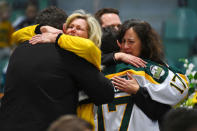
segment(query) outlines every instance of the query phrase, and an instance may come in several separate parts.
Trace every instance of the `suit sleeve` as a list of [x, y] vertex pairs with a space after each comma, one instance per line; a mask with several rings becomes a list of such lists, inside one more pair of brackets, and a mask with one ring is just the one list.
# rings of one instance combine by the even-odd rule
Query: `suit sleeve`
[[102, 54], [101, 61], [103, 66], [104, 65], [106, 66], [111, 65], [115, 65], [116, 64], [116, 60], [114, 58], [114, 53], [110, 53], [106, 54]]
[[114, 89], [112, 84], [109, 79], [106, 78], [103, 73], [102, 73], [94, 66], [85, 60], [78, 57], [80, 60], [81, 61], [72, 59], [73, 65], [72, 63], [72, 68], [76, 70], [72, 71], [73, 76], [77, 84], [78, 83], [82, 89], [88, 96], [91, 100], [91, 101], [97, 105], [103, 104], [105, 103], [112, 102], [114, 98]]

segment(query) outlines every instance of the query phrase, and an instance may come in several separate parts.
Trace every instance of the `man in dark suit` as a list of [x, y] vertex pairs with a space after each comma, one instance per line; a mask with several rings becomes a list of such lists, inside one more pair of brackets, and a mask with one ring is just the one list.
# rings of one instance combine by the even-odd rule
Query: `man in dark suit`
[[[79, 57], [73, 53], [62, 49], [56, 44], [41, 44], [31, 45], [26, 41], [18, 46], [13, 53], [10, 59], [6, 76], [5, 92], [0, 110], [0, 131], [19, 131], [17, 130], [26, 131], [42, 131], [46, 130], [50, 123], [55, 120], [60, 116], [66, 114], [76, 114], [76, 108], [78, 104], [78, 94], [79, 90], [83, 90], [95, 104], [100, 104], [112, 101], [114, 96], [113, 87], [110, 81], [106, 78], [103, 75], [97, 68], [85, 60]], [[49, 7], [41, 12], [37, 17], [37, 23], [40, 24], [50, 25], [56, 28], [62, 29], [61, 28], [67, 16], [63, 10], [53, 7]]]

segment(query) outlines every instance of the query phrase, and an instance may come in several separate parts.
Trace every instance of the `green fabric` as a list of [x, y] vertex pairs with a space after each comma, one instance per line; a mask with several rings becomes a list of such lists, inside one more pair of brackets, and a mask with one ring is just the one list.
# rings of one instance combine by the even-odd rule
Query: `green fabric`
[[[159, 83], [162, 83], [168, 75], [168, 68], [165, 66], [161, 65], [149, 60], [145, 60], [147, 63], [146, 68], [138, 68], [128, 64], [124, 63], [119, 63], [115, 65], [109, 66], [103, 69], [105, 70], [101, 71], [106, 75], [113, 74], [124, 71], [129, 70], [142, 71], [146, 72], [146, 74], [150, 75], [153, 79]], [[157, 70], [154, 74], [150, 72], [153, 71], [154, 66], [155, 67], [157, 67]], [[160, 74], [162, 73], [163, 70], [164, 72], [164, 74]], [[175, 68], [171, 68], [174, 69], [175, 71]]]

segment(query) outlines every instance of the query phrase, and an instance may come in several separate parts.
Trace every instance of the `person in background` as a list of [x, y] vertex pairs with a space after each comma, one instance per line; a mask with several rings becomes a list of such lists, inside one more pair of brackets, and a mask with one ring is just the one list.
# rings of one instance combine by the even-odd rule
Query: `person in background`
[[13, 23], [13, 25], [15, 29], [16, 30], [17, 30], [30, 25], [34, 25], [35, 23], [35, 19], [38, 12], [39, 11], [37, 3], [33, 2], [34, 1], [29, 1], [26, 6], [25, 12], [25, 16], [18, 17]]
[[[114, 51], [110, 53], [102, 53], [102, 61], [101, 59], [102, 65], [107, 66], [112, 64], [116, 64], [119, 61], [123, 61], [129, 64], [133, 65], [137, 67], [146, 67], [146, 62], [139, 58], [132, 55], [121, 52]], [[119, 30], [120, 24], [121, 26], [121, 21], [119, 15], [119, 11], [117, 9], [111, 8], [102, 8], [95, 13], [95, 17], [99, 22], [102, 28], [104, 28], [110, 26], [116, 29], [117, 30]], [[116, 46], [116, 43], [113, 44]]]
[[11, 36], [14, 31], [14, 29], [10, 21], [9, 22], [10, 12], [10, 8], [9, 4], [5, 1], [0, 1], [0, 100], [3, 97], [4, 85], [3, 86], [4, 82], [3, 69], [6, 62], [8, 61], [13, 43], [11, 37]]
[[1, 100], [4, 95], [5, 81], [7, 68], [8, 64], [8, 59], [7, 62], [6, 62], [4, 67], [2, 68], [2, 72], [0, 82], [0, 102]]
[[119, 30], [120, 24], [121, 26], [121, 21], [119, 15], [119, 11], [117, 9], [111, 8], [103, 8], [99, 10], [95, 13], [95, 18], [97, 19], [101, 26], [102, 27], [112, 26], [113, 27], [117, 30]]
[[14, 27], [13, 29], [12, 25], [9, 20], [10, 15], [9, 12], [10, 14], [10, 9], [9, 4], [5, 1], [0, 1], [0, 59], [4, 59], [2, 58], [7, 57], [10, 55], [10, 47], [11, 47], [13, 43], [12, 44], [11, 36], [14, 31]]
[[64, 115], [62, 116], [52, 123], [49, 128], [48, 131], [93, 131], [93, 126], [91, 124], [84, 120], [74, 115]]
[[197, 131], [197, 109], [193, 109], [183, 108], [184, 107], [181, 108], [171, 109], [164, 117], [162, 125], [161, 131]]
[[[12, 54], [9, 63], [6, 75], [5, 92], [0, 110], [0, 124], [1, 122], [0, 130], [8, 131], [13, 130], [44, 131], [52, 121], [65, 114], [76, 114], [79, 102], [78, 99], [78, 94], [80, 90], [84, 91], [89, 97], [91, 101], [98, 105], [112, 101], [114, 97], [113, 86], [109, 80], [103, 76], [103, 74], [93, 65], [69, 51], [62, 50], [56, 43], [52, 43], [32, 45], [28, 41], [19, 44]], [[41, 25], [43, 24], [50, 25], [61, 30], [62, 30], [62, 26], [67, 17], [64, 11], [55, 7], [50, 7], [40, 12], [36, 19], [37, 23]], [[72, 36], [68, 36], [70, 41], [81, 38]], [[39, 31], [39, 27], [37, 27], [36, 32]], [[58, 38], [63, 34], [59, 33]]]
[[[131, 19], [124, 22], [120, 29], [118, 36], [119, 37], [114, 40], [118, 39], [119, 43], [120, 51], [137, 56], [141, 58], [147, 62], [147, 68], [137, 68], [131, 65], [119, 61], [116, 65], [106, 66], [103, 71], [105, 73], [107, 78], [111, 79], [116, 89], [114, 90], [115, 94], [115, 98], [112, 103], [104, 104], [98, 107], [98, 112], [95, 120], [96, 130], [102, 130], [109, 131], [114, 130], [141, 131], [145, 130], [150, 131], [159, 131], [159, 125], [165, 113], [173, 106], [180, 102], [183, 98], [184, 99], [188, 92], [188, 81], [187, 77], [180, 72], [168, 66], [163, 62], [164, 58], [161, 43], [158, 35], [148, 23], [140, 20]], [[109, 39], [111, 40], [102, 43], [106, 50], [114, 50], [109, 48], [109, 43], [113, 40]]]

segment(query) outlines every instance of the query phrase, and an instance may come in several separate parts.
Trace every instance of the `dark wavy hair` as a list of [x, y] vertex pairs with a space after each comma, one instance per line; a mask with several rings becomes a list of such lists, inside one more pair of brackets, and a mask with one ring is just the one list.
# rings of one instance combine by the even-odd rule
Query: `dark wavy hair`
[[144, 21], [143, 21], [136, 19], [129, 19], [124, 22], [120, 28], [120, 31], [118, 36], [118, 40], [121, 44], [123, 38], [125, 34], [128, 29], [133, 28], [133, 29], [139, 38], [141, 42], [142, 45], [141, 46], [142, 50], [141, 48], [140, 58], [148, 59], [152, 61], [156, 62], [160, 64], [165, 65], [164, 61], [164, 57], [163, 46], [161, 42], [161, 40], [159, 36], [151, 26], [150, 24]]
[[54, 6], [51, 6], [41, 11], [37, 16], [35, 20], [36, 24], [48, 25], [56, 28], [59, 29], [63, 30], [63, 25], [65, 22], [67, 18], [67, 15], [65, 11]]

